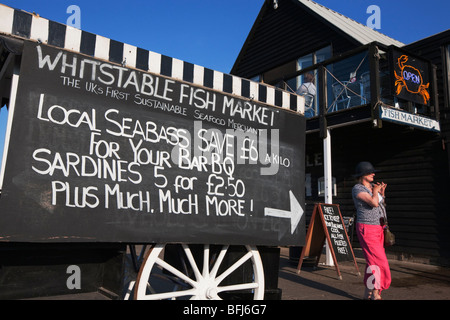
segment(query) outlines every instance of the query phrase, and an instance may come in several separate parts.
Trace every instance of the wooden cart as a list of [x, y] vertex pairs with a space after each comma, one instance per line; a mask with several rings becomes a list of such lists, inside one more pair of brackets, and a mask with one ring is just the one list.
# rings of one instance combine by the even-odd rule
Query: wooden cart
[[[117, 243], [130, 245], [134, 257], [138, 245], [143, 249], [136, 283], [132, 282], [135, 299], [174, 299], [179, 298], [212, 299], [226, 298], [236, 292], [244, 292], [256, 300], [264, 297], [264, 272], [257, 246], [302, 245], [305, 237], [304, 210], [304, 160], [305, 120], [301, 113], [304, 102], [302, 97], [272, 87], [205, 68], [59, 24], [25, 12], [0, 5], [1, 25], [1, 81], [3, 97], [8, 99], [8, 123], [0, 184], [0, 242], [5, 243]], [[237, 272], [244, 276], [233, 276]]]

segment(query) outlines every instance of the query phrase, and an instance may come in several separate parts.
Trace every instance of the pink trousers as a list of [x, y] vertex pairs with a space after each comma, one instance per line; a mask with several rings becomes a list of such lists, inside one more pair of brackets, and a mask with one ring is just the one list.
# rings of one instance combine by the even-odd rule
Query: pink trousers
[[366, 265], [364, 279], [364, 284], [369, 290], [376, 289], [381, 291], [389, 288], [391, 281], [391, 275], [389, 266], [384, 247], [384, 240], [383, 227], [379, 225], [371, 225], [359, 223], [356, 223], [356, 229], [358, 238], [363, 251], [366, 262]]

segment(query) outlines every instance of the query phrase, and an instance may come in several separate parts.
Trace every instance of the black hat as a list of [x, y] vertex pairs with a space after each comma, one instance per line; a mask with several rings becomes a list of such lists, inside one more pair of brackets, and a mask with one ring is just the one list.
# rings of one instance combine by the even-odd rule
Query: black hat
[[354, 177], [358, 178], [365, 175], [377, 172], [373, 166], [370, 162], [363, 161], [363, 162], [358, 163], [356, 167]]

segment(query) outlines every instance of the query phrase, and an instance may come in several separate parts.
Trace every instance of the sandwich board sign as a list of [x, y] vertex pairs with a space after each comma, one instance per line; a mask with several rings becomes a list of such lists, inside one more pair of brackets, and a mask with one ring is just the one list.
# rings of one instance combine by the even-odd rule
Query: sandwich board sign
[[302, 250], [299, 262], [297, 268], [297, 273], [300, 274], [303, 261], [305, 257], [316, 257], [315, 264], [316, 267], [320, 259], [325, 241], [328, 243], [339, 279], [342, 279], [338, 263], [345, 261], [353, 261], [359, 276], [359, 271], [351, 244], [340, 211], [339, 205], [335, 204], [330, 204], [316, 203], [314, 207], [312, 216], [308, 228], [306, 236], [305, 245]]

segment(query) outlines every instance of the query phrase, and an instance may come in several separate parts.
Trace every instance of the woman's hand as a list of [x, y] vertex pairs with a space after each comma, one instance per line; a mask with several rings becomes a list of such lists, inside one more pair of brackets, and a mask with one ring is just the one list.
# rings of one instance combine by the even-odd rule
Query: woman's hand
[[388, 185], [383, 182], [379, 183], [376, 184], [380, 186], [380, 188], [378, 192], [384, 197], [385, 197], [385, 190], [387, 186]]
[[360, 192], [356, 197], [373, 207], [377, 207], [379, 206], [379, 202], [378, 193], [379, 193], [384, 197], [385, 190], [387, 185], [386, 184], [382, 182], [383, 183], [376, 183], [372, 185], [372, 197], [369, 193], [365, 192]]
[[382, 185], [379, 183], [377, 183], [373, 185], [372, 194], [374, 195], [378, 195], [376, 194], [381, 193]]

